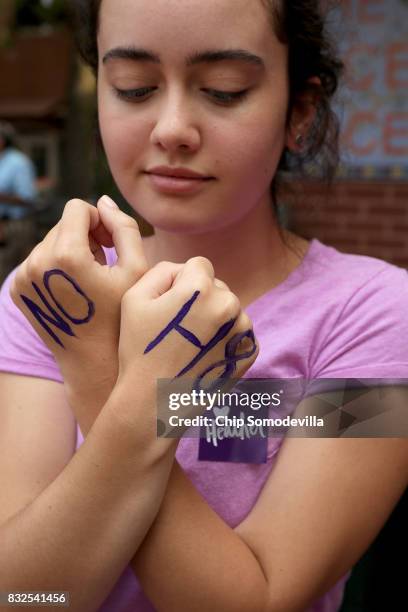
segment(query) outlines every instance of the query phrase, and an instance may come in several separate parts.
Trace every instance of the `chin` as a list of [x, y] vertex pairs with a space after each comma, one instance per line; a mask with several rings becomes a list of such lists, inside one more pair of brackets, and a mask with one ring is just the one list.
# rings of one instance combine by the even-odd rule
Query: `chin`
[[[215, 231], [234, 222], [230, 219], [220, 218], [219, 211], [210, 209], [201, 203], [197, 206], [198, 203], [182, 201], [177, 205], [176, 201], [170, 202], [160, 202], [157, 200], [146, 206], [146, 199], [143, 206], [137, 206], [133, 197], [131, 203], [132, 208], [152, 226], [155, 228], [165, 232], [188, 235], [196, 235]], [[138, 203], [144, 200], [137, 198]]]
[[146, 219], [154, 228], [169, 233], [183, 235], [185, 236], [210, 234], [224, 230], [234, 225], [234, 220], [228, 219], [229, 220], [212, 219], [207, 216], [205, 219], [174, 219], [174, 217], [171, 219]]
[[213, 231], [217, 229], [207, 218], [206, 222], [203, 220], [181, 219], [176, 219], [173, 217], [172, 219], [154, 218], [149, 218], [143, 217], [156, 229], [170, 233], [184, 235], [197, 235]]
[[183, 235], [197, 235], [210, 233], [225, 229], [235, 224], [248, 214], [245, 206], [236, 206], [226, 207], [225, 202], [231, 199], [231, 194], [225, 194], [225, 200], [220, 193], [217, 197], [179, 197], [155, 196], [143, 189], [139, 190], [129, 189], [126, 194], [126, 190], [122, 190], [123, 195], [135, 211], [153, 227], [164, 232]]

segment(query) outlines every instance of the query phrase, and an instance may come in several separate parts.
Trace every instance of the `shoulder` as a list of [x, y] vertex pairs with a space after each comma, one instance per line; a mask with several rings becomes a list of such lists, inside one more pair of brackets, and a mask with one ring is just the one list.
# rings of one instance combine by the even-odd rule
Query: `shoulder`
[[360, 308], [366, 312], [372, 307], [394, 306], [399, 310], [403, 310], [403, 305], [408, 306], [408, 274], [407, 270], [373, 257], [343, 253], [318, 241], [311, 255], [315, 273], [315, 282], [319, 283], [321, 293], [333, 297], [341, 308], [343, 313], [347, 312], [347, 307]]
[[[324, 244], [317, 240], [313, 240], [311, 244], [308, 260], [308, 268], [312, 275], [317, 275], [322, 284], [326, 282], [330, 279], [333, 288], [339, 296], [339, 289], [349, 293], [358, 290], [368, 283], [376, 279], [381, 279], [402, 278], [407, 277], [407, 272], [403, 269], [377, 258], [373, 257], [340, 252], [335, 248]], [[336, 285], [338, 281], [341, 285]]]
[[320, 338], [319, 353], [316, 359], [314, 375], [332, 375], [351, 376], [353, 371], [357, 377], [364, 372], [366, 376], [408, 376], [408, 351], [406, 340], [408, 333], [408, 274], [406, 270], [372, 257], [340, 253], [335, 249], [319, 243], [314, 254], [321, 257], [318, 264], [321, 271], [318, 281], [320, 292], [316, 297], [324, 306], [330, 325], [326, 327], [324, 336]]
[[358, 308], [367, 313], [372, 308], [393, 304], [397, 309], [401, 309], [404, 302], [408, 308], [408, 271], [377, 258], [340, 252], [334, 248], [323, 244], [317, 240], [313, 240], [296, 279], [294, 288], [307, 299], [314, 302], [316, 311], [328, 315], [333, 322], [333, 313], [338, 321], [347, 311], [348, 307], [352, 307], [354, 311]]
[[17, 270], [17, 267], [7, 277], [0, 289], [0, 371], [51, 379], [62, 383], [62, 377], [60, 371], [52, 354], [31, 325], [28, 320], [14, 303], [10, 295], [10, 286]]
[[7, 165], [17, 170], [22, 169], [32, 169], [34, 166], [32, 162], [28, 156], [20, 150], [12, 148], [6, 151], [5, 162]]
[[401, 377], [408, 377], [408, 280], [407, 271], [377, 258], [343, 253], [314, 239], [311, 243], [302, 261], [286, 280], [256, 301], [248, 310], [254, 325], [254, 330], [261, 346], [261, 353], [251, 373], [265, 370], [275, 376], [302, 376], [312, 379], [326, 376], [353, 377], [352, 369], [356, 376], [377, 377], [373, 371], [378, 367], [384, 377], [386, 371], [394, 370], [395, 363], [401, 363], [405, 373]]

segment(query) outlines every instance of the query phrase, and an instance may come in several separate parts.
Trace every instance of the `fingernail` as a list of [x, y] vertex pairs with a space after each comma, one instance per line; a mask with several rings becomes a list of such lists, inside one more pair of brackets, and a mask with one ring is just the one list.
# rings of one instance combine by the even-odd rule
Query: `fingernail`
[[107, 195], [105, 195], [101, 197], [101, 201], [111, 208], [118, 208], [117, 204]]

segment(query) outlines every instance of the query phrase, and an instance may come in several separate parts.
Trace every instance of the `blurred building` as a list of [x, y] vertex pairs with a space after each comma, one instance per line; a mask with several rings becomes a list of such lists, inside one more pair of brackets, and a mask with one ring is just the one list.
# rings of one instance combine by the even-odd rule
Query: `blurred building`
[[[308, 238], [315, 237], [341, 250], [378, 257], [408, 268], [408, 103], [408, 0], [342, 0], [330, 19], [338, 38], [339, 48], [346, 64], [346, 74], [337, 101], [337, 109], [341, 122], [342, 162], [337, 180], [329, 198], [321, 182], [312, 179], [305, 184], [293, 183], [294, 190], [299, 186], [300, 197], [294, 200], [284, 216], [289, 227]], [[0, 117], [12, 121], [21, 133], [21, 146], [35, 161], [43, 194], [51, 201], [49, 224], [57, 219], [66, 200], [72, 197], [82, 197], [92, 201], [106, 191], [130, 212], [114, 185], [105, 161], [95, 142], [96, 112], [94, 79], [76, 58], [72, 34], [68, 27], [64, 0], [0, 0]], [[149, 232], [149, 227], [141, 221], [143, 233]]]
[[329, 198], [320, 183], [312, 181], [300, 189], [300, 197], [291, 211], [290, 222], [292, 228], [307, 237], [315, 237], [344, 251], [381, 258], [402, 267], [408, 268], [408, 26], [408, 0], [342, 0], [337, 11], [331, 12], [331, 21], [346, 68], [345, 78], [337, 99], [337, 111], [341, 121], [341, 165], [338, 178]]
[[56, 186], [61, 179], [62, 157], [62, 149], [61, 145], [69, 116], [69, 88], [71, 84], [73, 58], [74, 54], [72, 37], [69, 31], [63, 29], [57, 30], [36, 28], [15, 33], [11, 43], [3, 48], [0, 53], [1, 88], [0, 93], [0, 117], [13, 123], [19, 134], [19, 145], [31, 158], [35, 163], [40, 182], [45, 189]]
[[[2, 221], [7, 244], [0, 249], [0, 282], [8, 272], [24, 258], [60, 216], [63, 205], [68, 198], [71, 188], [74, 195], [85, 196], [89, 191], [89, 173], [85, 168], [90, 139], [88, 133], [82, 127], [84, 115], [80, 111], [81, 101], [79, 72], [72, 31], [67, 20], [68, 14], [63, 0], [0, 0], [0, 118], [13, 124], [18, 133], [18, 146], [32, 159], [36, 168], [39, 196], [32, 213], [25, 221]], [[77, 154], [78, 148], [82, 153], [82, 159]]]
[[[34, 160], [39, 178], [39, 188], [48, 211], [47, 216], [43, 216], [44, 231], [58, 220], [65, 202], [70, 198], [79, 197], [93, 202], [104, 193], [110, 194], [129, 213], [133, 213], [116, 188], [97, 137], [96, 84], [90, 70], [81, 63], [75, 49], [72, 17], [68, 2], [64, 0], [0, 0], [0, 119], [9, 120], [17, 129], [20, 135], [20, 147]], [[149, 232], [149, 226], [140, 220], [142, 232]]]

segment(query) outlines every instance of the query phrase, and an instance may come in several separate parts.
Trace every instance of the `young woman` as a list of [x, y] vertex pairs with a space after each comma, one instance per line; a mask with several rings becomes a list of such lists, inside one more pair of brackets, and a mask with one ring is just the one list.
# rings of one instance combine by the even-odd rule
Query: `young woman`
[[[0, 582], [2, 591], [69, 591], [72, 611], [179, 611], [333, 612], [339, 609], [348, 572], [380, 530], [407, 485], [408, 449], [405, 439], [269, 438], [262, 459], [217, 460], [202, 452], [202, 440], [187, 438], [180, 440], [156, 437], [156, 382], [160, 378], [199, 377], [209, 371], [258, 378], [403, 378], [408, 376], [407, 317], [408, 283], [405, 271], [376, 259], [342, 254], [316, 240], [308, 241], [280, 229], [275, 213], [279, 171], [312, 156], [327, 158], [337, 141], [330, 105], [341, 66], [331, 50], [316, 1], [238, 0], [92, 0], [77, 3], [83, 26], [82, 52], [97, 74], [99, 119], [102, 140], [115, 181], [130, 205], [154, 226], [154, 236], [141, 240], [136, 223], [104, 196], [95, 208], [80, 200], [69, 201], [59, 223], [5, 283], [1, 292], [0, 411], [0, 482], [7, 493], [0, 509]], [[311, 395], [301, 403], [313, 408], [315, 400]]]

